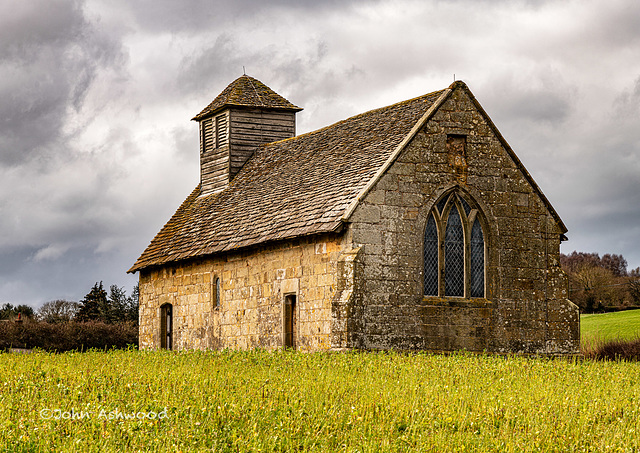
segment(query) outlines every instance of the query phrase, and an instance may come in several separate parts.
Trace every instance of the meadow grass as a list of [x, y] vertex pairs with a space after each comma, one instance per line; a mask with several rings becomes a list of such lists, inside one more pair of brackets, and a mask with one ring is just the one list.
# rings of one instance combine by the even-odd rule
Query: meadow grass
[[[299, 353], [287, 351], [211, 352], [153, 352], [129, 350], [124, 351], [52, 354], [0, 354], [0, 451], [183, 451], [324, 451], [328, 452], [475, 451], [560, 451], [638, 451], [640, 447], [640, 366], [633, 363], [463, 354], [446, 355], [385, 353]], [[119, 418], [118, 414], [142, 414], [143, 420]]]
[[581, 342], [585, 345], [601, 344], [608, 341], [615, 340], [634, 340], [640, 338], [640, 310], [628, 310], [624, 311], [598, 314], [583, 314], [580, 316], [581, 328]]

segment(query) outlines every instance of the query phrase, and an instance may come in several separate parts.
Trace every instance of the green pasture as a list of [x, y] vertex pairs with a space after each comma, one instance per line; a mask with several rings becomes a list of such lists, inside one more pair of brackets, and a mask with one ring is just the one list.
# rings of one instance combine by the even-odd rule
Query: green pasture
[[581, 326], [581, 338], [583, 342], [599, 342], [618, 339], [626, 340], [640, 338], [640, 310], [629, 310], [625, 311], [597, 314], [584, 314], [580, 316]]
[[154, 352], [126, 351], [50, 354], [0, 354], [0, 452], [81, 451], [85, 452], [140, 451], [201, 452], [296, 451], [349, 452], [464, 451], [493, 452], [640, 451], [640, 365], [634, 363], [462, 354], [445, 355], [384, 353], [323, 353], [307, 354], [291, 352]]

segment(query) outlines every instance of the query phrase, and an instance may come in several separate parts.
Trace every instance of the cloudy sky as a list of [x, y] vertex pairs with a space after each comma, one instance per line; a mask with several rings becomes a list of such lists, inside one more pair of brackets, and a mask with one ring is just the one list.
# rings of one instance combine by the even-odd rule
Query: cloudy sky
[[129, 293], [138, 278], [125, 273], [152, 238], [198, 182], [198, 124], [189, 120], [245, 70], [305, 110], [298, 114], [298, 133], [310, 131], [355, 114], [447, 87], [455, 77], [466, 82], [567, 224], [570, 240], [562, 245], [562, 252], [581, 251], [624, 254], [631, 269], [640, 265], [640, 3], [636, 0], [510, 1], [475, 0], [287, 1], [241, 0], [219, 1], [191, 0], [29, 0], [0, 3], [0, 303], [40, 305], [56, 298], [80, 300], [96, 281], [123, 286]]

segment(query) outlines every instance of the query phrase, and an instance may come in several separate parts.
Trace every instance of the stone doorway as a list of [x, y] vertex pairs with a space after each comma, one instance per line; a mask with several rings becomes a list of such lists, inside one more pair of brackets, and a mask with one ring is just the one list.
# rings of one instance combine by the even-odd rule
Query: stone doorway
[[296, 349], [298, 341], [298, 326], [297, 303], [295, 294], [287, 295], [285, 294], [283, 310], [283, 346], [286, 348]]
[[164, 304], [161, 308], [161, 314], [160, 318], [161, 328], [161, 348], [171, 350], [173, 349], [173, 308], [171, 304]]

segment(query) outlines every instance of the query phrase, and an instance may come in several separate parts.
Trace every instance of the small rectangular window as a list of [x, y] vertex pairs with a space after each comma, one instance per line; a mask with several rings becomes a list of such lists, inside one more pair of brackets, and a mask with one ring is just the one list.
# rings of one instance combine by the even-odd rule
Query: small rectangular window
[[468, 169], [466, 143], [466, 136], [462, 135], [447, 135], [446, 151], [447, 150], [449, 164], [453, 172], [458, 180], [463, 183], [466, 183]]
[[462, 135], [447, 135], [447, 140], [446, 147], [447, 151], [450, 156], [459, 156], [466, 159], [466, 136]]
[[212, 284], [213, 298], [212, 296], [213, 301], [213, 305], [215, 309], [220, 307], [221, 299], [221, 282], [219, 277], [214, 277], [214, 280]]

